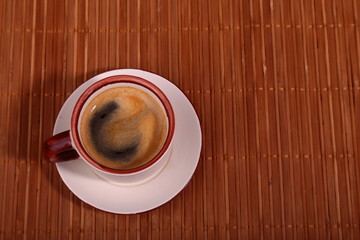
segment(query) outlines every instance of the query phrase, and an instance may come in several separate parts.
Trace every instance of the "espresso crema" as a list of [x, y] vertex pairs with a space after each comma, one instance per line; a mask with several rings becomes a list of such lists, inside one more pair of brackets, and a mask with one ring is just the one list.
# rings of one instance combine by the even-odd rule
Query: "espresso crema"
[[155, 98], [148, 93], [135, 87], [123, 86], [119, 86], [103, 91], [92, 99], [83, 111], [79, 125], [80, 136], [82, 144], [87, 152], [93, 160], [106, 167], [114, 169], [130, 169], [138, 167], [145, 164], [154, 158], [162, 148], [166, 139], [168, 132], [168, 121], [164, 109]]

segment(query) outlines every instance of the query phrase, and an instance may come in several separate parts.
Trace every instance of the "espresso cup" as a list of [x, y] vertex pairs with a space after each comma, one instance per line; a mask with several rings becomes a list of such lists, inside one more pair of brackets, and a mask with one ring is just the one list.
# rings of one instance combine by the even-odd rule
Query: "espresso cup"
[[143, 182], [155, 176], [166, 164], [171, 154], [175, 125], [175, 120], [173, 108], [165, 94], [156, 86], [152, 83], [139, 77], [124, 75], [118, 75], [105, 78], [93, 84], [84, 91], [77, 101], [71, 115], [70, 129], [51, 137], [44, 142], [43, 152], [46, 159], [54, 163], [76, 159], [81, 159], [100, 177], [114, 184], [134, 184]]

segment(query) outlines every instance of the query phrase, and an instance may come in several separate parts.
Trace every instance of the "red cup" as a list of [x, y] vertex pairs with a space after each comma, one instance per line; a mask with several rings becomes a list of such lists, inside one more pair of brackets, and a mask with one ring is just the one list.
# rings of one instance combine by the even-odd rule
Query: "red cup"
[[[71, 160], [80, 158], [86, 162], [98, 175], [107, 180], [114, 183], [132, 183], [144, 180], [152, 176], [163, 168], [169, 158], [170, 158], [172, 146], [175, 127], [175, 118], [172, 106], [166, 95], [154, 84], [144, 79], [138, 77], [125, 75], [118, 75], [105, 78], [93, 84], [84, 91], [78, 99], [72, 112], [71, 123], [68, 131], [63, 132], [49, 138], [44, 142], [43, 151], [45, 158], [54, 163], [58, 162]], [[87, 106], [89, 98], [97, 95], [105, 89], [116, 87], [121, 85], [132, 86], [149, 92], [153, 94], [164, 108], [168, 122], [168, 133], [164, 145], [158, 154], [143, 165], [130, 169], [114, 169], [106, 167], [100, 164], [87, 153], [81, 142], [79, 134], [79, 125], [81, 110]]]

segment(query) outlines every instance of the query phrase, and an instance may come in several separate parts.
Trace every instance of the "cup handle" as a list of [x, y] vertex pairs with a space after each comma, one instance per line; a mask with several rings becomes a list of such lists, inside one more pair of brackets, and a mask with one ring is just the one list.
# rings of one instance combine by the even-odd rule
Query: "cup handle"
[[58, 162], [70, 160], [79, 158], [79, 156], [75, 149], [72, 146], [70, 136], [70, 130], [63, 132], [53, 136], [49, 138], [44, 142], [43, 147], [43, 153], [45, 158], [51, 162], [55, 163]]

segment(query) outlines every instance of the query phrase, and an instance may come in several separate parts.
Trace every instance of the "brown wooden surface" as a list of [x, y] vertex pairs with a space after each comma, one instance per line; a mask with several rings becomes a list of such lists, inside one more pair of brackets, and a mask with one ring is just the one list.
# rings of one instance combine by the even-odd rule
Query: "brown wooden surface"
[[[360, 163], [360, 103], [360, 2], [356, 0], [240, 0], [196, 1], [64, 0], [0, 0], [0, 239], [235, 239], [360, 239]], [[185, 190], [165, 205], [146, 213], [134, 215], [114, 215], [93, 208], [78, 199], [63, 183], [54, 165], [43, 160], [41, 153], [41, 143], [51, 135], [55, 119], [64, 101], [77, 86], [98, 73], [116, 68], [139, 68], [160, 74], [174, 83], [190, 98], [200, 118], [203, 134], [203, 147], [200, 162], [192, 180]]]

